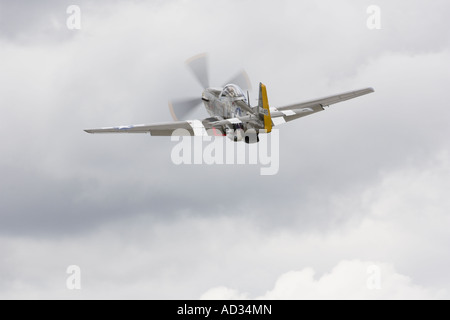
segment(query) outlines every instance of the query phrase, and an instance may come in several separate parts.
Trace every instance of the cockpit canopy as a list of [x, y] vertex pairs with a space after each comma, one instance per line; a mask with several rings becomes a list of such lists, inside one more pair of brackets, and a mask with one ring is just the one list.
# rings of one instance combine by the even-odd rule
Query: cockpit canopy
[[220, 98], [233, 98], [233, 100], [242, 100], [246, 102], [247, 104], [247, 98], [246, 96], [241, 89], [237, 85], [231, 84], [227, 84], [223, 89], [219, 97]]

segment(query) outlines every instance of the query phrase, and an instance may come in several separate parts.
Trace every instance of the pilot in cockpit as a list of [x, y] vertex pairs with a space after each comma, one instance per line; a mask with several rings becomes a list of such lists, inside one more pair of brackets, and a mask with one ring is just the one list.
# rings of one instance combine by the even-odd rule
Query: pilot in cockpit
[[242, 100], [246, 102], [247, 102], [247, 99], [245, 95], [239, 87], [235, 85], [231, 84], [229, 84], [224, 87], [220, 95], [220, 98], [234, 98], [231, 100]]

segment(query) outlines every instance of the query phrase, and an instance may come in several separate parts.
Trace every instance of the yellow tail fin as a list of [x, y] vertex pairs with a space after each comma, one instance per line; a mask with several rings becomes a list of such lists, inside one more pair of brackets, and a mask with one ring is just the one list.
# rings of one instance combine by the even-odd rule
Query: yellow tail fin
[[264, 119], [264, 128], [268, 134], [272, 131], [272, 123], [269, 106], [266, 87], [264, 84], [260, 83], [259, 104], [260, 112]]

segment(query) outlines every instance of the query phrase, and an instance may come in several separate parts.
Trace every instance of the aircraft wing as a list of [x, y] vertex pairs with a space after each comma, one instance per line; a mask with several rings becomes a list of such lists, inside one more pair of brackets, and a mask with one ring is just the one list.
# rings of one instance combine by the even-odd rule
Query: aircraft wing
[[[93, 134], [102, 133], [148, 133], [153, 136], [191, 135], [192, 136], [223, 135], [221, 128], [214, 127], [208, 119], [202, 120], [203, 121], [198, 120], [176, 121], [176, 122], [153, 124], [149, 125], [136, 125], [112, 127], [85, 130], [85, 132]], [[213, 129], [208, 132], [206, 131], [209, 129]]]
[[324, 107], [344, 101], [348, 100], [364, 95], [374, 92], [374, 88], [367, 88], [359, 90], [352, 91], [317, 99], [304, 102], [288, 106], [275, 108], [270, 108], [271, 116], [274, 127], [275, 126], [318, 112], [324, 110]]
[[[249, 115], [243, 117], [219, 120], [214, 118], [210, 118], [201, 120], [194, 120], [180, 121], [147, 125], [137, 125], [110, 127], [84, 130], [85, 132], [94, 134], [101, 133], [148, 133], [153, 136], [171, 136], [176, 135], [180, 136], [184, 135], [199, 136], [225, 136], [224, 125], [237, 124], [245, 122], [250, 122], [259, 123], [255, 115]], [[270, 108], [270, 115], [273, 125], [275, 126], [324, 110], [324, 107], [374, 92], [372, 88], [358, 90], [339, 94], [296, 104], [284, 107], [274, 108]], [[260, 112], [265, 112], [267, 117], [268, 111], [260, 110]]]

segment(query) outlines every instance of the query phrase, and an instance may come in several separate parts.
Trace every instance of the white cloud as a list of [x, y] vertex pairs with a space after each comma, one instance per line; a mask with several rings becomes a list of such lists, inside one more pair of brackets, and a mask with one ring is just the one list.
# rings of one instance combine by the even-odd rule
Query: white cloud
[[[318, 277], [313, 268], [306, 268], [299, 271], [290, 271], [280, 276], [272, 289], [254, 299], [285, 300], [338, 299], [407, 299], [448, 299], [448, 292], [431, 290], [414, 284], [409, 277], [397, 273], [392, 265], [384, 263], [375, 264], [371, 262], [353, 260], [340, 262], [330, 272]], [[242, 294], [237, 291], [223, 287], [219, 287], [210, 290], [201, 296], [201, 299], [219, 300], [224, 299], [246, 299], [248, 294]], [[379, 277], [380, 286], [370, 286], [373, 276]], [[379, 268], [379, 275], [370, 270]]]
[[239, 293], [237, 290], [228, 288], [223, 286], [221, 287], [217, 287], [209, 290], [203, 294], [200, 298], [202, 300], [243, 300], [248, 299], [248, 294], [244, 293]]
[[[448, 298], [450, 260], [445, 254], [449, 240], [447, 229], [449, 202], [446, 191], [450, 180], [450, 160], [446, 152], [437, 155], [432, 161], [385, 173], [379, 182], [355, 194], [342, 194], [333, 198], [331, 206], [334, 216], [347, 221], [335, 228], [324, 230], [305, 230], [295, 226], [301, 224], [301, 211], [298, 221], [291, 221], [291, 228], [276, 228], [272, 230], [258, 226], [250, 216], [233, 217], [224, 212], [220, 215], [196, 216], [187, 210], [180, 219], [162, 221], [155, 219], [149, 214], [105, 224], [89, 233], [65, 238], [58, 241], [18, 237], [2, 238], [0, 249], [2, 253], [1, 273], [5, 275], [0, 284], [0, 297], [93, 298], [130, 298], [217, 299], [221, 298], [334, 299], [415, 299]], [[83, 275], [81, 292], [70, 292], [65, 289], [66, 267], [73, 264], [81, 266]], [[381, 291], [369, 291], [366, 285], [370, 275], [366, 272], [370, 265], [378, 265], [381, 271]]]

